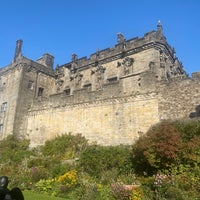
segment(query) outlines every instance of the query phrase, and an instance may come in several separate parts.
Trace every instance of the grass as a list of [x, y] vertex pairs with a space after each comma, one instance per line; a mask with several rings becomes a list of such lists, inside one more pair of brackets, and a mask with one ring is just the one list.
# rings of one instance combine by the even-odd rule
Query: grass
[[56, 197], [43, 194], [33, 193], [35, 192], [25, 190], [24, 192], [23, 190], [24, 199], [27, 200], [37, 200], [35, 199], [42, 200], [63, 200], [63, 198]]

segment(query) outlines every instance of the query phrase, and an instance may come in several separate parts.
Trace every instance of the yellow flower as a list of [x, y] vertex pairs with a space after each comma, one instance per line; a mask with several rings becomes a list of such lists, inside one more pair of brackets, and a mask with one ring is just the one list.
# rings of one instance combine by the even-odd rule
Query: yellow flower
[[66, 187], [71, 187], [77, 184], [77, 177], [78, 179], [77, 175], [77, 171], [76, 170], [72, 170], [70, 171], [69, 171], [62, 175], [58, 177], [58, 182], [62, 184], [68, 186]]

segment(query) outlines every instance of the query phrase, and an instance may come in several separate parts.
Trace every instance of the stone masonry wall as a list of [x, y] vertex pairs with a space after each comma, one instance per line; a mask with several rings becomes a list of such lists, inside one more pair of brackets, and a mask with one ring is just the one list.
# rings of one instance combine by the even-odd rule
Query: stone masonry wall
[[159, 116], [160, 120], [167, 119], [189, 118], [193, 115], [191, 114], [196, 112], [196, 108], [200, 105], [200, 78], [196, 79], [192, 78], [187, 78], [182, 80], [182, 79], [174, 81], [171, 81], [167, 83], [166, 82], [160, 85], [159, 88]]
[[[2, 127], [0, 138], [1, 139], [5, 138], [8, 135], [13, 134], [13, 131], [16, 113], [18, 96], [19, 91], [19, 87], [21, 80], [22, 70], [22, 66], [19, 65], [15, 67], [9, 66], [5, 69], [0, 71], [0, 124]], [[5, 102], [5, 108], [2, 107]]]
[[[18, 135], [19, 136], [26, 136], [27, 122], [27, 118], [24, 116], [27, 116], [27, 113], [31, 106], [33, 101], [33, 99], [37, 99], [37, 101], [41, 101], [44, 97], [44, 99], [48, 97], [49, 93], [51, 93], [50, 90], [52, 90], [52, 86], [54, 85], [54, 80], [52, 77], [40, 72], [40, 71], [34, 68], [30, 69], [33, 65], [31, 62], [26, 61], [24, 65], [22, 73], [22, 77], [23, 77], [21, 82], [20, 87], [18, 102], [16, 112], [14, 128], [14, 133]], [[41, 90], [40, 92], [38, 91]]]
[[27, 130], [32, 146], [43, 144], [46, 140], [51, 139], [58, 135], [69, 133], [75, 134], [80, 133], [88, 139], [89, 141], [104, 145], [131, 144], [142, 133], [146, 132], [149, 127], [159, 121], [158, 112], [158, 102], [154, 94], [149, 95], [142, 95], [123, 98], [115, 98], [106, 100], [102, 100], [79, 104], [70, 105], [63, 107], [52, 108], [43, 110], [33, 111], [29, 113]]
[[[123, 91], [118, 88], [123, 87], [123, 83], [115, 83], [103, 91], [91, 92], [90, 97], [86, 96], [83, 99], [81, 94], [86, 94], [88, 91], [80, 91], [72, 96], [54, 96], [51, 101], [41, 102], [41, 104], [36, 104], [27, 117], [28, 121], [27, 132], [31, 141], [31, 145], [34, 146], [44, 143], [47, 139], [51, 139], [58, 135], [69, 133], [75, 134], [79, 133], [85, 136], [89, 141], [104, 145], [131, 144], [138, 138], [140, 134], [145, 133], [151, 126], [160, 121], [166, 119], [190, 118], [196, 115], [199, 110], [197, 110], [200, 104], [200, 78], [183, 78], [179, 77], [178, 79], [167, 81], [154, 83], [154, 90], [141, 93], [137, 93], [127, 96], [122, 92], [117, 95], [117, 88], [121, 91]], [[108, 98], [104, 98], [106, 93]], [[152, 85], [152, 80], [150, 75], [151, 83]], [[79, 94], [81, 98], [78, 98]]]

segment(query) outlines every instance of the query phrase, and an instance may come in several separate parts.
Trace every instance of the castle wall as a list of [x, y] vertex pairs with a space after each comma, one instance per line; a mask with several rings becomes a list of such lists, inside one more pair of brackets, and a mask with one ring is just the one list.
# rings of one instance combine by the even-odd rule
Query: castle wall
[[0, 70], [0, 124], [1, 128], [0, 133], [0, 139], [4, 138], [8, 135], [13, 134], [13, 131], [16, 113], [19, 88], [22, 76], [22, 67], [19, 65], [13, 68], [12, 64], [4, 69]]
[[[126, 96], [123, 91], [124, 79], [119, 82], [104, 86], [104, 91], [89, 92], [86, 90], [81, 90], [70, 96], [56, 95], [51, 98], [51, 101], [41, 102], [41, 104], [34, 104], [27, 117], [28, 121], [27, 132], [30, 138], [32, 146], [43, 144], [47, 139], [51, 139], [59, 135], [67, 133], [75, 134], [79, 133], [85, 136], [89, 141], [104, 145], [131, 144], [143, 133], [145, 133], [151, 126], [160, 121], [166, 119], [192, 118], [193, 117], [200, 116], [199, 105], [200, 107], [200, 94], [199, 90], [200, 86], [200, 78], [184, 78], [180, 77], [173, 80], [160, 82], [158, 81], [154, 83], [150, 72], [141, 76], [144, 82], [140, 82], [145, 86], [146, 90], [141, 90], [141, 92], [130, 94]], [[130, 83], [135, 76], [126, 78]], [[147, 86], [151, 84], [152, 88]]]
[[26, 62], [24, 65], [23, 69], [22, 76], [23, 77], [21, 82], [20, 87], [18, 102], [17, 107], [15, 119], [14, 129], [14, 133], [18, 135], [19, 136], [26, 136], [27, 120], [26, 116], [28, 111], [30, 108], [34, 99], [37, 99], [37, 101], [41, 101], [42, 99], [46, 99], [52, 91], [52, 89], [55, 83], [54, 78], [46, 74], [41, 72], [37, 69], [33, 68], [33, 64], [30, 62]]
[[159, 117], [161, 120], [166, 119], [190, 118], [191, 118], [196, 115], [200, 114], [198, 110], [196, 110], [200, 105], [200, 78], [194, 79], [196, 78], [187, 78], [182, 80], [182, 79], [162, 84], [159, 87]]
[[153, 93], [152, 95], [143, 95], [128, 97], [108, 99], [106, 100], [98, 100], [86, 103], [62, 106], [55, 108], [33, 111], [29, 113], [28, 120], [27, 133], [29, 136], [32, 146], [43, 144], [46, 140], [51, 139], [58, 135], [69, 133], [75, 134], [79, 133], [86, 137], [89, 141], [104, 145], [131, 144], [141, 134], [147, 131], [148, 128], [159, 121], [158, 112], [158, 102], [156, 96], [155, 98]]

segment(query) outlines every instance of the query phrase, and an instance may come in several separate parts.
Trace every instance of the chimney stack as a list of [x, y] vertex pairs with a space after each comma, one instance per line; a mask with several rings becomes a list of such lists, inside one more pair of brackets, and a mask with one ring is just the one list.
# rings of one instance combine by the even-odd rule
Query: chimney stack
[[14, 62], [15, 62], [17, 58], [21, 55], [22, 45], [23, 41], [20, 39], [16, 41], [16, 46], [14, 58]]

